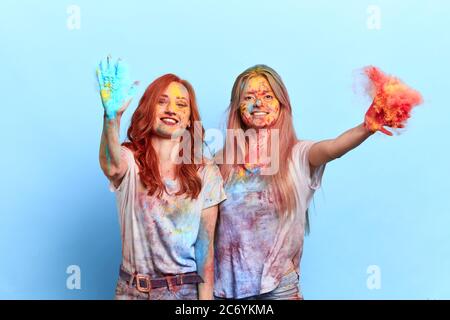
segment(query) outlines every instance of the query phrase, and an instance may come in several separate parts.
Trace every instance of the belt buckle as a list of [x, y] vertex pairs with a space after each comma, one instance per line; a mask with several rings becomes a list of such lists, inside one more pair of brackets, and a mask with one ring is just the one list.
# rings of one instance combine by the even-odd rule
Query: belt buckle
[[[138, 274], [137, 273], [135, 277], [136, 279], [136, 286], [137, 290], [141, 292], [148, 293], [151, 291], [151, 287], [150, 278], [148, 275]], [[141, 286], [141, 280], [144, 280], [146, 284], [146, 286], [145, 287]]]

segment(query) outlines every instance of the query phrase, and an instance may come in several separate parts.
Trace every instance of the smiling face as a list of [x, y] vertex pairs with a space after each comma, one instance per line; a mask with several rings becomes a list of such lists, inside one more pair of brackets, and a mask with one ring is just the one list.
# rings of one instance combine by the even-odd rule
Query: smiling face
[[275, 123], [279, 116], [280, 112], [280, 104], [278, 100], [275, 96], [269, 83], [264, 76], [259, 75], [250, 78], [244, 88], [240, 103], [240, 113], [243, 121], [247, 127], [256, 129], [263, 128], [270, 128]]
[[153, 132], [159, 136], [165, 138], [179, 137], [190, 124], [191, 107], [190, 106], [189, 92], [183, 85], [177, 82], [172, 82], [160, 96], [156, 105], [156, 117], [153, 126]]

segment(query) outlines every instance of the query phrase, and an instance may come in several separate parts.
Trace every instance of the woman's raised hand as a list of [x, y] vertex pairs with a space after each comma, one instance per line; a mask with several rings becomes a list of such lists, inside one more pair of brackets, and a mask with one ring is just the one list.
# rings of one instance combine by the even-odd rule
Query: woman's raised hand
[[105, 111], [106, 117], [109, 119], [113, 119], [124, 112], [130, 103], [136, 91], [136, 86], [140, 83], [137, 81], [132, 82], [130, 79], [129, 72], [127, 65], [119, 58], [115, 64], [112, 61], [111, 56], [108, 56], [105, 60], [101, 61], [96, 71], [102, 103]]

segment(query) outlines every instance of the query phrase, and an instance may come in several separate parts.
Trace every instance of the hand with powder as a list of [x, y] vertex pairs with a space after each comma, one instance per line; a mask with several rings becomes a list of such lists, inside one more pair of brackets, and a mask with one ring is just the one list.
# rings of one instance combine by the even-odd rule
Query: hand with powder
[[422, 103], [422, 98], [419, 92], [409, 87], [398, 78], [390, 75], [385, 74], [379, 69], [373, 66], [369, 66], [364, 69], [369, 81], [367, 91], [373, 98], [372, 104], [366, 113], [364, 124], [367, 129], [372, 132], [380, 131], [392, 137], [393, 133], [383, 128], [386, 126], [392, 128], [404, 128], [409, 117], [410, 119], [412, 108]]
[[[383, 127], [389, 125], [385, 120], [383, 115], [377, 107], [375, 100], [374, 100], [365, 115], [364, 124], [367, 129], [372, 132], [380, 131], [381, 132], [387, 135], [392, 136], [392, 132], [388, 131]], [[401, 124], [399, 124], [398, 128], [402, 128], [404, 126]]]
[[105, 60], [101, 61], [96, 71], [100, 92], [100, 94], [107, 119], [115, 119], [117, 115], [121, 115], [126, 109], [130, 103], [135, 93], [136, 86], [139, 85], [137, 81], [132, 83], [129, 76], [129, 71], [127, 66], [120, 58], [114, 65], [111, 60], [111, 56], [108, 56]]

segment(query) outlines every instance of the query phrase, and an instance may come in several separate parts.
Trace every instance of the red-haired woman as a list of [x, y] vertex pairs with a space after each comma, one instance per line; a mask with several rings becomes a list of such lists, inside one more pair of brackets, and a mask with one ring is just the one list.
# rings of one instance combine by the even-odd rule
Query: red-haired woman
[[[300, 264], [305, 230], [308, 226], [307, 208], [315, 191], [319, 188], [326, 163], [340, 157], [360, 144], [374, 133], [362, 123], [334, 139], [317, 142], [297, 139], [293, 125], [291, 105], [287, 91], [279, 75], [270, 66], [258, 65], [246, 70], [237, 77], [232, 90], [227, 127], [226, 153], [233, 151], [243, 159], [242, 163], [238, 163], [239, 157], [231, 157], [219, 153], [217, 157], [224, 180], [227, 200], [220, 204], [215, 246], [215, 288], [214, 293], [217, 298], [276, 299], [303, 299], [299, 286]], [[245, 139], [236, 139], [238, 130], [259, 132], [251, 144]]]
[[167, 74], [153, 81], [145, 91], [133, 116], [127, 135], [129, 140], [121, 145], [119, 141], [119, 127], [122, 114], [130, 103], [134, 86], [129, 80], [127, 68], [122, 61], [112, 64], [109, 57], [99, 65], [97, 72], [103, 105], [105, 110], [100, 149], [100, 162], [102, 170], [111, 183], [111, 188], [116, 194], [122, 238], [122, 262], [114, 299], [211, 299], [213, 295], [214, 268], [213, 257], [213, 240], [218, 204], [225, 199], [222, 180], [218, 167], [212, 164], [195, 162], [179, 163], [174, 155], [181, 156], [186, 159], [187, 153], [194, 156], [194, 143], [187, 143], [188, 149], [182, 147], [183, 139], [194, 138], [194, 132], [203, 141], [203, 128], [194, 131], [194, 124], [200, 121], [194, 90], [188, 82], [172, 74]]

